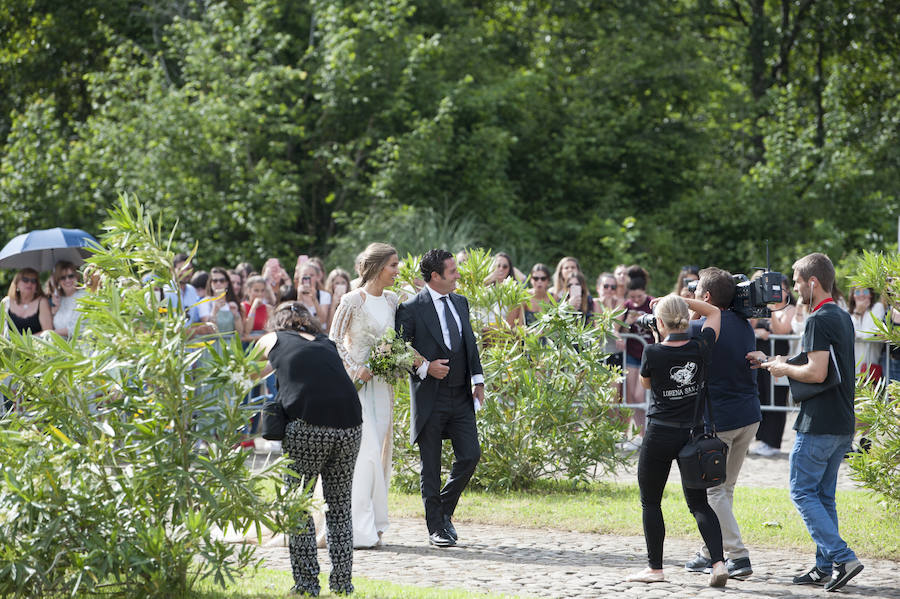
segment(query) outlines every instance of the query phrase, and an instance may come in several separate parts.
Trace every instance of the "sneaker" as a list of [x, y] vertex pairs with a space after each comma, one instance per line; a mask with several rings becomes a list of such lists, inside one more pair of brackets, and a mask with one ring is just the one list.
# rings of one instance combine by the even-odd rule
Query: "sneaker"
[[692, 572], [706, 573], [710, 573], [712, 565], [711, 559], [704, 557], [699, 551], [691, 560], [685, 563], [685, 569]]
[[851, 579], [861, 572], [864, 567], [858, 560], [855, 559], [848, 562], [837, 564], [830, 580], [824, 586], [825, 591], [835, 591], [843, 587]]
[[748, 451], [751, 455], [755, 455], [763, 457], [772, 457], [780, 455], [781, 453], [780, 449], [771, 446], [764, 442], [760, 441]]
[[831, 575], [815, 567], [814, 566], [811, 570], [800, 576], [796, 576], [792, 579], [792, 583], [796, 585], [822, 585], [830, 579]]
[[709, 587], [724, 587], [729, 577], [729, 572], [724, 562], [716, 562], [711, 568], [709, 576]]
[[729, 574], [729, 578], [744, 578], [750, 576], [753, 572], [749, 558], [739, 558], [735, 560], [729, 559], [726, 562], [726, 566]]

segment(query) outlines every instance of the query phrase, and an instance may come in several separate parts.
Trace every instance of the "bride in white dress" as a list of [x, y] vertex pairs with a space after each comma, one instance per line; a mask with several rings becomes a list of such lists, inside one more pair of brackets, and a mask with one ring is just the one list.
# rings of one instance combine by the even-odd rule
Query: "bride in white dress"
[[381, 535], [389, 528], [387, 498], [392, 466], [392, 437], [393, 389], [387, 382], [373, 377], [365, 365], [372, 347], [388, 328], [394, 327], [398, 298], [395, 293], [386, 289], [393, 284], [399, 271], [398, 253], [392, 246], [381, 243], [372, 243], [366, 249], [359, 259], [360, 283], [358, 288], [344, 295], [334, 314], [330, 334], [351, 378], [365, 383], [359, 391], [363, 417], [361, 445], [354, 471], [352, 497], [353, 544], [356, 549], [381, 545]]

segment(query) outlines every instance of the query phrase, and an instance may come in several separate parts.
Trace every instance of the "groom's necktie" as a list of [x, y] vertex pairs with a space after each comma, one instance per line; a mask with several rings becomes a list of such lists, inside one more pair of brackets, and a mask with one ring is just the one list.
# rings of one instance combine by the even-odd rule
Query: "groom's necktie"
[[444, 317], [449, 334], [450, 346], [447, 348], [453, 351], [460, 347], [461, 341], [461, 337], [457, 323], [450, 308], [448, 296], [445, 296], [440, 298], [443, 303]]

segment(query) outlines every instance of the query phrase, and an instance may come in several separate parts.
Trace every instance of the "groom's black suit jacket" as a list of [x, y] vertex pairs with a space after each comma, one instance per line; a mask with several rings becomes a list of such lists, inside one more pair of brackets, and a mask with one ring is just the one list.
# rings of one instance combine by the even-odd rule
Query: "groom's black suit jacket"
[[[436, 306], [426, 287], [422, 291], [399, 306], [396, 315], [396, 328], [426, 360], [447, 359], [451, 356], [444, 341]], [[411, 415], [410, 440], [414, 444], [432, 412], [436, 399], [440, 380], [429, 375], [423, 380], [414, 372], [410, 378], [411, 388]], [[468, 302], [464, 296], [452, 293], [448, 295], [460, 318], [465, 351], [467, 394], [471, 397], [471, 376], [483, 373], [476, 342], [469, 318]], [[474, 404], [469, 401], [467, 409], [474, 409]]]

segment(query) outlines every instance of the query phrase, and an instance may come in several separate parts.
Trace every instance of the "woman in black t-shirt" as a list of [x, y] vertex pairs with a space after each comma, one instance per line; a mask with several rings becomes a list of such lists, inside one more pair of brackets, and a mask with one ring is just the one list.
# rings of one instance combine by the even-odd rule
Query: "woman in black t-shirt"
[[[335, 594], [352, 593], [352, 552], [351, 491], [354, 468], [361, 441], [361, 407], [355, 386], [348, 376], [334, 343], [323, 332], [321, 326], [301, 302], [284, 302], [274, 310], [271, 320], [274, 330], [260, 338], [258, 342], [275, 373], [278, 384], [277, 401], [281, 402], [288, 420], [282, 447], [293, 461], [292, 469], [299, 475], [286, 477], [286, 486], [304, 485], [321, 475], [325, 501], [329, 508], [326, 514], [332, 568], [328, 585]], [[320, 592], [314, 520], [309, 514], [305, 530], [289, 536], [289, 552], [295, 582], [294, 591], [315, 596]]]
[[[695, 404], [702, 386], [706, 384], [706, 366], [718, 335], [721, 315], [718, 308], [705, 302], [670, 295], [650, 303], [656, 317], [656, 333], [661, 342], [647, 347], [642, 357], [640, 373], [641, 384], [652, 392], [646, 432], [641, 448], [638, 465], [638, 477], [643, 515], [643, 524], [648, 554], [648, 567], [627, 577], [629, 582], [658, 582], [664, 580], [662, 556], [665, 529], [661, 507], [661, 500], [672, 462], [689, 439], [694, 423]], [[684, 496], [710, 553], [713, 564], [709, 581], [710, 586], [724, 586], [729, 576], [724, 561], [720, 523], [708, 503], [705, 489], [683, 488]], [[687, 333], [690, 318], [689, 309], [707, 318], [699, 337], [690, 338]]]

